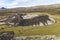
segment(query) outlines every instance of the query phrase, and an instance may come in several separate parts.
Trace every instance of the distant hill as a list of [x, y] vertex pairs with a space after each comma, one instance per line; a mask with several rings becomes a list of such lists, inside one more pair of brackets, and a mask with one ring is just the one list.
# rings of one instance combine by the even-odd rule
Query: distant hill
[[0, 14], [5, 13], [3, 14], [8, 13], [15, 13], [26, 12], [26, 13], [29, 12], [47, 12], [53, 14], [60, 14], [60, 4], [54, 4], [50, 5], [42, 5], [38, 6], [26, 7], [21, 7], [17, 8], [7, 9], [0, 10]]

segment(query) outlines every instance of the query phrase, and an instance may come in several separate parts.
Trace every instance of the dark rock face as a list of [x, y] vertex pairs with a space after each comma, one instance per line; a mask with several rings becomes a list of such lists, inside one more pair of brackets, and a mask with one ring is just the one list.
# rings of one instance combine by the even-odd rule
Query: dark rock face
[[[26, 26], [35, 25], [33, 24], [38, 25], [41, 23], [43, 23], [43, 25], [44, 25], [48, 24], [47, 21], [49, 21], [53, 22], [51, 19], [50, 20], [48, 15], [40, 15], [42, 16], [38, 16], [30, 19], [25, 19], [21, 20], [19, 25], [22, 26]], [[47, 24], [45, 24], [45, 23], [46, 23]]]
[[51, 23], [55, 22], [51, 20], [48, 15], [41, 15], [31, 18], [27, 19], [23, 19], [22, 15], [23, 16], [28, 15], [26, 14], [14, 14], [16, 15], [12, 15], [7, 18], [6, 22], [8, 25], [15, 26], [28, 26], [37, 25], [41, 25], [41, 23], [44, 25], [48, 25], [48, 21], [53, 22]]
[[12, 31], [1, 31], [0, 34], [0, 40], [13, 40], [14, 36], [14, 32]]
[[[21, 17], [27, 14], [14, 14], [16, 15], [11, 15], [7, 17], [6, 23], [9, 25], [17, 26], [19, 22], [24, 18]], [[12, 23], [12, 24], [11, 25], [11, 23]]]

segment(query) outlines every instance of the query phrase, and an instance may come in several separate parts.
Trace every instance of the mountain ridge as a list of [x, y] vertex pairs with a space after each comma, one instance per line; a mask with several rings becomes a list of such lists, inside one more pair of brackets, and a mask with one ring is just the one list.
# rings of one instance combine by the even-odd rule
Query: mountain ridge
[[20, 7], [16, 8], [6, 9], [0, 10], [0, 14], [5, 13], [17, 13], [26, 12], [24, 13], [33, 12], [42, 12], [53, 13], [54, 14], [55, 13], [60, 14], [60, 4], [53, 4], [51, 5], [42, 5], [29, 7]]

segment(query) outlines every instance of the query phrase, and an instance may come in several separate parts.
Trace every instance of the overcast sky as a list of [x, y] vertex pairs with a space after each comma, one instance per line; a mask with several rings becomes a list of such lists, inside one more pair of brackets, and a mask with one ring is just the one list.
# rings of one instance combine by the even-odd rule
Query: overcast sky
[[38, 5], [43, 5], [56, 4], [60, 4], [60, 0], [0, 0], [0, 7], [12, 8], [19, 7], [28, 7]]

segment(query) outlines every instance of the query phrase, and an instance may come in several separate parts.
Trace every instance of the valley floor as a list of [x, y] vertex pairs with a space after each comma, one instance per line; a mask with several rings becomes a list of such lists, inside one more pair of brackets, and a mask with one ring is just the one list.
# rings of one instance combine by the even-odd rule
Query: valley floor
[[49, 25], [45, 26], [35, 26], [37, 27], [29, 26], [20, 26], [16, 27], [12, 26], [13, 27], [5, 25], [0, 25], [0, 31], [2, 27], [3, 28], [4, 28], [5, 31], [14, 31], [16, 37], [21, 36], [25, 36], [38, 35], [59, 35], [60, 33], [60, 15], [55, 15], [47, 14], [54, 18], [57, 22], [54, 24]]

